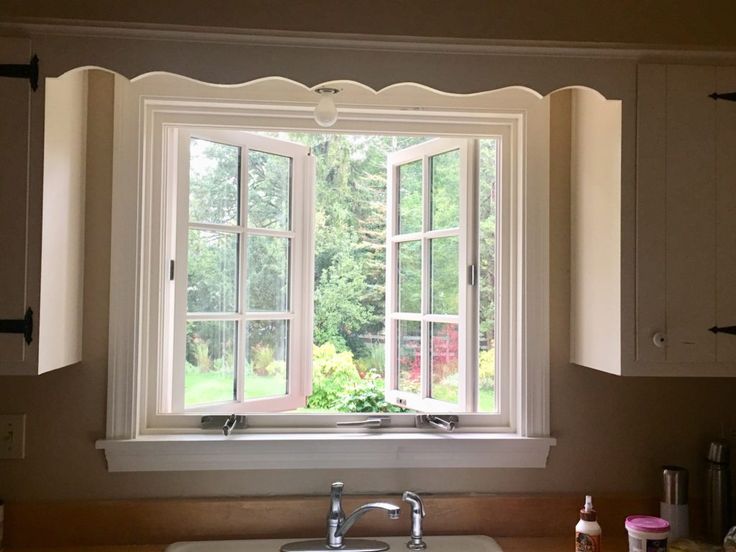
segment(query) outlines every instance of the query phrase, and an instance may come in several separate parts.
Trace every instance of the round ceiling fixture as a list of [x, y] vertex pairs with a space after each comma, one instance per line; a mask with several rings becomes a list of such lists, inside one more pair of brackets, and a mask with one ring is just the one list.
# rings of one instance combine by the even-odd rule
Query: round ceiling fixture
[[336, 123], [338, 116], [338, 112], [333, 97], [341, 91], [335, 88], [321, 87], [314, 90], [315, 92], [320, 95], [321, 98], [314, 111], [314, 118], [318, 125], [325, 127], [331, 127]]

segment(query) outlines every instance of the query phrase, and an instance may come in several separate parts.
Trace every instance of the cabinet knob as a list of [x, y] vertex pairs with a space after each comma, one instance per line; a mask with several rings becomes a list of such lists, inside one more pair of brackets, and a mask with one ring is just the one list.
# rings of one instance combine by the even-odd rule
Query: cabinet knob
[[665, 334], [661, 332], [656, 332], [652, 337], [653, 344], [658, 348], [662, 348], [665, 346], [666, 342], [666, 336]]

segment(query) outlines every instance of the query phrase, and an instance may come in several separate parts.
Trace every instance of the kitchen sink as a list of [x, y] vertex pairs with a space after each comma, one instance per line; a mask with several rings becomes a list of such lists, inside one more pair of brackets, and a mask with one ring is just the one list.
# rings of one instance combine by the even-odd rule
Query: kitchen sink
[[[270, 539], [268, 540], [239, 540], [183, 542], [176, 543], [167, 547], [165, 552], [278, 552], [284, 544], [305, 539]], [[470, 536], [430, 536], [424, 537], [427, 547], [426, 552], [502, 552], [502, 550], [492, 538], [486, 536], [472, 535]], [[393, 551], [407, 551], [407, 537], [377, 537], [377, 539], [388, 544]]]

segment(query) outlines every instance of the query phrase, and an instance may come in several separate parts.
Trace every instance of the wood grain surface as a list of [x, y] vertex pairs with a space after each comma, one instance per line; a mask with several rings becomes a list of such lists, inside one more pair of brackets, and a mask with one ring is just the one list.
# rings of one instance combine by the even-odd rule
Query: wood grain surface
[[[164, 545], [179, 541], [226, 539], [319, 537], [323, 535], [327, 503], [326, 497], [259, 497], [236, 499], [175, 499], [25, 503], [6, 503], [6, 545], [10, 548], [79, 547], [114, 545]], [[480, 495], [476, 496], [426, 495], [425, 502], [428, 514], [425, 520], [425, 534], [482, 534], [494, 537], [557, 537], [568, 543], [577, 521], [582, 498], [576, 495]], [[596, 506], [605, 535], [613, 540], [625, 538], [624, 518], [632, 514], [657, 514], [657, 500], [625, 496], [596, 496]], [[365, 517], [352, 531], [353, 536], [403, 535], [409, 530], [408, 509], [402, 507], [402, 515], [398, 523], [378, 514]], [[361, 496], [344, 498], [344, 507], [347, 512], [368, 501], [383, 500], [400, 503], [399, 496]], [[539, 546], [554, 546], [554, 540], [539, 541]]]
[[[572, 552], [573, 546], [572, 537], [530, 537], [526, 538], [516, 537], [504, 537], [496, 539], [504, 552]], [[117, 545], [119, 546], [63, 547], [8, 549], [4, 552], [164, 552], [165, 545]], [[603, 548], [608, 552], [624, 552], [628, 551], [626, 539], [604, 539]]]

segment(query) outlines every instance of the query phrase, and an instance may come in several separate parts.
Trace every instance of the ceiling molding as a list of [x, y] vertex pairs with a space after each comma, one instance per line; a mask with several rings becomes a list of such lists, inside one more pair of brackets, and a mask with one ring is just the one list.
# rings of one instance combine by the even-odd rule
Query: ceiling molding
[[712, 61], [736, 60], [736, 49], [716, 49], [705, 47], [689, 47], [685, 49], [676, 45], [638, 45], [615, 43], [514, 40], [470, 39], [305, 32], [152, 24], [115, 23], [59, 19], [35, 19], [15, 18], [0, 23], [0, 33], [29, 36], [40, 35], [96, 37], [128, 39], [141, 39], [240, 44], [266, 45], [276, 47], [290, 47], [369, 50], [390, 52], [394, 51], [418, 53], [447, 53], [473, 55], [506, 55], [629, 59], [653, 62], [658, 61]]

